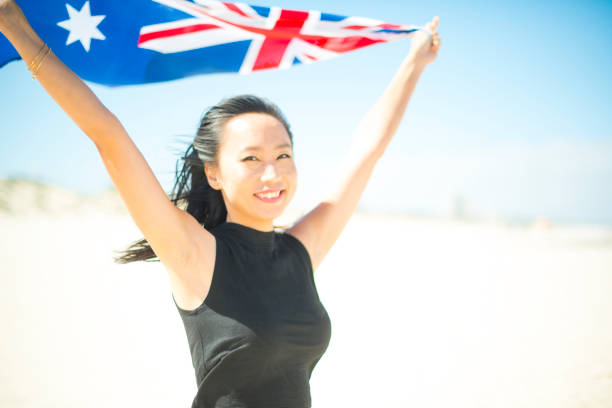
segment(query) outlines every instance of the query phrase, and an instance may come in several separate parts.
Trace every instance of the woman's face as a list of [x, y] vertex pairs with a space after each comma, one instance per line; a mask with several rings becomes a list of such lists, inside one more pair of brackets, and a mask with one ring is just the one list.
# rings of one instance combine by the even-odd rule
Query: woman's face
[[271, 115], [260, 113], [247, 113], [236, 116], [227, 122], [222, 133], [216, 166], [207, 167], [206, 173], [212, 187], [221, 190], [228, 212], [227, 221], [239, 223], [256, 229], [268, 231], [272, 229], [274, 219], [281, 215], [293, 197], [297, 186], [297, 175], [290, 138], [282, 123]]

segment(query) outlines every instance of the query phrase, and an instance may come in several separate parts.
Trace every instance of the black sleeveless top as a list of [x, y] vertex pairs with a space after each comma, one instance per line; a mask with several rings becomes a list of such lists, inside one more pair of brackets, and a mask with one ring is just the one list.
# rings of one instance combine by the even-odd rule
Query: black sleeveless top
[[311, 408], [309, 380], [314, 367], [327, 348], [331, 333], [331, 326], [328, 314], [319, 299], [314, 280], [312, 264], [306, 249], [298, 239], [288, 234], [275, 231], [260, 231], [237, 223], [225, 222], [210, 230], [216, 240], [216, 257], [213, 276], [208, 295], [201, 305], [189, 312], [175, 304], [185, 326], [198, 388], [191, 408]]

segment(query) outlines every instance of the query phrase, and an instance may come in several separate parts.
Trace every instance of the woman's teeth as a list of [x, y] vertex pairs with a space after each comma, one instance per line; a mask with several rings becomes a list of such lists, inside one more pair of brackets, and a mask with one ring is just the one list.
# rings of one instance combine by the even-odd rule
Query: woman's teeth
[[277, 192], [261, 193], [255, 194], [258, 196], [264, 198], [275, 198], [279, 196], [280, 195], [280, 191], [275, 191]]

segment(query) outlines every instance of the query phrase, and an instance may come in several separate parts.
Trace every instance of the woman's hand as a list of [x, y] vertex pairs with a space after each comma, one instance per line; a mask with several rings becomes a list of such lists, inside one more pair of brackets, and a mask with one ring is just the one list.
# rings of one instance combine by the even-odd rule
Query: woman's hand
[[14, 6], [15, 4], [14, 0], [0, 0], [0, 15], [3, 14], [4, 10], [10, 6]]
[[441, 43], [440, 37], [436, 31], [439, 21], [438, 16], [435, 16], [432, 21], [426, 24], [425, 28], [431, 32], [431, 35], [424, 31], [417, 31], [413, 36], [411, 42], [411, 47], [408, 55], [418, 64], [424, 66], [435, 60]]
[[2, 32], [10, 21], [14, 20], [16, 16], [24, 15], [21, 10], [14, 0], [0, 0], [0, 32]]

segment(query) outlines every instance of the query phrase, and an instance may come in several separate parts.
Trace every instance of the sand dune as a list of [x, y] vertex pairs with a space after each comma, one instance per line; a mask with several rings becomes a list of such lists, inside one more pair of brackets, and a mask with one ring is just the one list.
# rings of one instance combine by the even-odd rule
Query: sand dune
[[[332, 339], [328, 350], [316, 367], [311, 382], [314, 408], [341, 407], [612, 407], [612, 229], [603, 227], [538, 225], [525, 227], [497, 222], [477, 222], [361, 214], [356, 214], [315, 275], [319, 294], [332, 319]], [[159, 263], [113, 264], [113, 252], [142, 237], [114, 192], [88, 200], [53, 187], [14, 182], [0, 185], [0, 304], [2, 327], [0, 354], [0, 407], [189, 407], [197, 388], [182, 323], [173, 303], [165, 270]]]

